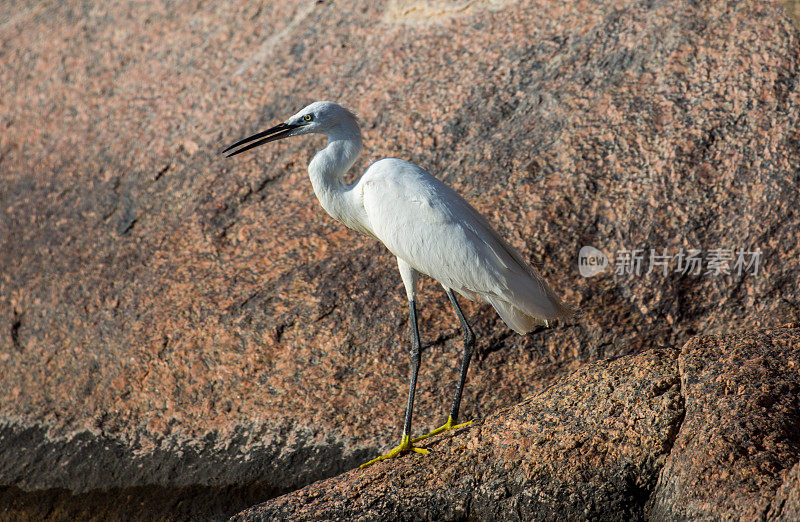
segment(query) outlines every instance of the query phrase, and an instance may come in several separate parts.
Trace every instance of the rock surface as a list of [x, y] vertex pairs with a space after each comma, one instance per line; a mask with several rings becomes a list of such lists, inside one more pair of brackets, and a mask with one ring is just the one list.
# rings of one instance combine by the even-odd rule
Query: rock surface
[[[464, 396], [464, 417], [485, 418], [590, 362], [661, 346], [679, 346], [694, 335], [727, 332], [733, 324], [762, 329], [800, 319], [800, 247], [797, 242], [800, 165], [800, 49], [797, 32], [779, 5], [768, 2], [588, 2], [577, 8], [554, 0], [531, 2], [374, 2], [188, 3], [38, 4], [6, 2], [0, 28], [0, 409], [0, 484], [3, 499], [28, 506], [74, 494], [100, 499], [156, 487], [168, 492], [206, 487], [210, 511], [229, 514], [253, 502], [341, 472], [397, 441], [407, 379], [405, 299], [393, 260], [383, 247], [336, 224], [318, 207], [304, 169], [319, 140], [286, 141], [229, 161], [217, 155], [223, 145], [282, 119], [314, 99], [335, 99], [356, 111], [364, 122], [365, 154], [357, 169], [382, 156], [399, 156], [421, 164], [468, 197], [584, 316], [579, 323], [514, 337], [487, 306], [465, 306], [479, 337], [479, 354]], [[575, 265], [578, 250], [590, 244], [613, 256], [618, 249], [762, 249], [758, 274], [688, 275], [673, 271], [581, 278]], [[422, 285], [421, 328], [426, 345], [414, 421], [420, 432], [442, 422], [454, 384], [460, 346], [457, 323], [435, 283]], [[215, 494], [232, 488], [242, 500], [219, 509]], [[165, 500], [161, 513], [172, 513], [175, 504]]]
[[685, 398], [686, 416], [653, 497], [651, 515], [660, 520], [717, 519], [763, 519], [770, 510], [774, 492], [783, 483], [785, 499], [774, 504], [770, 519], [784, 517], [788, 520], [800, 518], [797, 502], [797, 471], [789, 472], [800, 462], [800, 329], [694, 339], [683, 348], [680, 360], [681, 388]]
[[783, 478], [800, 456], [800, 327], [738, 335], [692, 339], [680, 352], [659, 349], [589, 365], [515, 406], [498, 412], [483, 421], [429, 443], [433, 453], [426, 456], [410, 455], [314, 484], [241, 513], [232, 520], [586, 520], [656, 520], [761, 519], [773, 505], [772, 519], [797, 517], [796, 469], [786, 479], [783, 490], [775, 495]]
[[317, 483], [233, 517], [239, 520], [278, 519], [344, 520], [357, 518], [387, 520], [505, 520], [512, 518], [531, 520], [575, 518], [594, 519], [616, 514], [618, 519], [637, 519], [670, 449], [684, 413], [676, 357], [670, 351], [654, 350], [642, 354], [590, 365], [515, 406], [502, 410], [468, 427], [445, 435], [426, 445], [432, 452], [427, 456], [409, 455]]
[[768, 520], [783, 520], [790, 521], [796, 519], [800, 513], [800, 463], [798, 463], [788, 475], [775, 496], [767, 516]]

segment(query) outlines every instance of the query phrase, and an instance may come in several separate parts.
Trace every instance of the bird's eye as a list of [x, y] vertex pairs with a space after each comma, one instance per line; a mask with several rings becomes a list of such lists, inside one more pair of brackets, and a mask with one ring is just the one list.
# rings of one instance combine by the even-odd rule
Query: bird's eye
[[313, 119], [312, 115], [310, 114], [306, 114], [303, 118], [304, 121], [309, 122]]

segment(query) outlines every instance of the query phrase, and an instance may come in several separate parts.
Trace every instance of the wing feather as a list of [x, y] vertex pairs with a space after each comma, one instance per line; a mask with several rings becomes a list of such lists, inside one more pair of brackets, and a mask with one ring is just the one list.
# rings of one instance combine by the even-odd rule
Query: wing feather
[[394, 254], [405, 261], [416, 270], [432, 277], [446, 287], [457, 291], [470, 299], [479, 298], [492, 304], [507, 324], [522, 333], [532, 330], [533, 326], [553, 319], [571, 317], [572, 310], [564, 305], [544, 280], [511, 245], [498, 235], [484, 217], [452, 189], [416, 165], [397, 159], [386, 159], [372, 164], [360, 181], [364, 207], [372, 232]]

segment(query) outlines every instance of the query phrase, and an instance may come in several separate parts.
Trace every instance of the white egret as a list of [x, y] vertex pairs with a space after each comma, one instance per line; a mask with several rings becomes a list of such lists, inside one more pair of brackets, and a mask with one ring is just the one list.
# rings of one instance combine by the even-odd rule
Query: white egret
[[[490, 303], [508, 326], [520, 334], [528, 333], [536, 326], [558, 318], [565, 319], [573, 316], [573, 311], [561, 301], [536, 270], [527, 263], [518, 252], [498, 235], [484, 217], [451, 188], [418, 166], [400, 159], [388, 158], [373, 163], [356, 183], [348, 185], [343, 182], [343, 175], [351, 168], [363, 148], [357, 118], [349, 111], [333, 102], [321, 101], [309, 105], [282, 123], [235, 143], [223, 151], [229, 157], [269, 142], [292, 136], [314, 133], [327, 135], [327, 145], [315, 154], [307, 169], [315, 194], [325, 211], [336, 220], [350, 228], [379, 240], [396, 256], [399, 270], [409, 300], [411, 335], [411, 359], [410, 384], [401, 443], [387, 454], [372, 460], [362, 466], [409, 451], [428, 453], [412, 443], [437, 433], [469, 424], [457, 424], [463, 387], [475, 343], [475, 336], [460, 308], [454, 292], [472, 300], [482, 300]], [[444, 287], [463, 329], [464, 351], [455, 395], [447, 422], [427, 435], [411, 440], [411, 424], [421, 345], [416, 317], [416, 284], [420, 273], [435, 279]]]

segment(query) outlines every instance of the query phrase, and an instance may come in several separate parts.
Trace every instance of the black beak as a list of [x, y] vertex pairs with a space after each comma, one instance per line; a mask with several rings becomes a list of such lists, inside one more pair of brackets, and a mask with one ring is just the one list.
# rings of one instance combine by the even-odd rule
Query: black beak
[[[271, 128], [236, 142], [222, 151], [222, 154], [228, 153], [225, 157], [230, 157], [267, 143], [273, 141], [286, 137], [295, 129], [302, 125], [294, 124], [281, 123]], [[248, 145], [229, 153], [228, 152], [240, 146], [249, 143]]]

